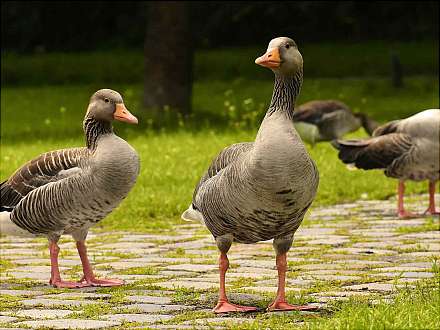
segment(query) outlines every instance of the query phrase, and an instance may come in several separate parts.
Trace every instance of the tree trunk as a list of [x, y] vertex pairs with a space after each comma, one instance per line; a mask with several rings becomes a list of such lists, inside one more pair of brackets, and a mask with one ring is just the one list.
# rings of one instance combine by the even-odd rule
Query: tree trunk
[[144, 107], [152, 109], [161, 110], [167, 106], [185, 115], [189, 114], [191, 110], [192, 76], [193, 48], [189, 14], [189, 3], [185, 1], [155, 1], [148, 4], [147, 29], [145, 43], [145, 74], [144, 97]]

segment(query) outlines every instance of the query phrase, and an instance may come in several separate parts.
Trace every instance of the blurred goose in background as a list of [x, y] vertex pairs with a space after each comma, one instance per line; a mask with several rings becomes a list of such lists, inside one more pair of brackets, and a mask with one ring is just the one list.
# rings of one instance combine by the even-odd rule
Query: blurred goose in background
[[[104, 218], [123, 200], [134, 185], [139, 172], [139, 159], [135, 150], [125, 141], [113, 133], [112, 121], [117, 120], [129, 123], [137, 123], [137, 119], [125, 108], [121, 94], [109, 89], [103, 89], [96, 92], [91, 98], [83, 124], [87, 147], [63, 149], [45, 153], [23, 165], [7, 180], [1, 183], [0, 233], [7, 235], [30, 236], [48, 236], [51, 265], [51, 275], [50, 284], [56, 287], [70, 288], [89, 286], [108, 286], [121, 285], [124, 281], [109, 279], [96, 279], [87, 256], [85, 241], [89, 228]], [[68, 282], [61, 279], [58, 264], [59, 249], [57, 242], [62, 234], [71, 234], [75, 240], [78, 252], [83, 266], [84, 276], [79, 282]]]
[[293, 115], [294, 124], [302, 139], [313, 145], [317, 142], [324, 141], [329, 141], [343, 137], [347, 133], [356, 131], [362, 126], [370, 136], [376, 127], [380, 126], [375, 122], [362, 113], [353, 113], [347, 105], [337, 100], [313, 100], [300, 105]]
[[288, 304], [285, 295], [285, 279], [287, 267], [287, 253], [292, 244], [294, 234], [315, 197], [319, 179], [318, 170], [294, 128], [292, 122], [295, 101], [301, 88], [303, 76], [303, 60], [294, 40], [280, 36], [270, 42], [266, 53], [254, 61], [260, 65], [272, 69], [275, 75], [274, 91], [270, 105], [258, 131], [255, 142], [238, 143], [227, 147], [219, 153], [199, 182], [194, 192], [192, 204], [182, 215], [183, 220], [197, 220], [204, 222], [214, 237], [221, 254], [219, 259], [220, 279], [220, 291], [218, 303], [213, 312], [218, 313], [255, 310], [257, 308], [236, 305], [229, 302], [225, 290], [225, 275], [229, 265], [227, 253], [233, 242], [249, 244], [272, 239], [276, 254], [276, 264], [278, 271], [278, 291], [275, 299], [267, 310], [311, 310], [316, 308], [309, 306], [297, 306]]
[[407, 218], [415, 215], [405, 210], [403, 199], [405, 187], [404, 180], [422, 181], [429, 180], [429, 206], [424, 214], [439, 214], [435, 207], [435, 183], [439, 180], [440, 162], [440, 109], [429, 109], [402, 120], [395, 120], [377, 128], [373, 133], [373, 137], [365, 140], [351, 140], [343, 141], [339, 140], [332, 143], [339, 151], [338, 157], [345, 163], [352, 164], [361, 169], [383, 169], [386, 176], [399, 179], [398, 190], [398, 215], [402, 218]]

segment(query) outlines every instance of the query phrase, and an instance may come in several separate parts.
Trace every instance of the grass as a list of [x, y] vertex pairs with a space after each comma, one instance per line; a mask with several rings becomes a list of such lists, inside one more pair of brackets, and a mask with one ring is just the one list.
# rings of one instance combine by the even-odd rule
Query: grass
[[[1, 91], [1, 132], [0, 179], [4, 180], [23, 163], [45, 151], [84, 144], [81, 125], [88, 98], [96, 89], [109, 86], [123, 93], [127, 107], [140, 118], [140, 126], [131, 126], [115, 123], [116, 132], [134, 146], [141, 158], [141, 171], [137, 184], [120, 206], [95, 228], [106, 230], [125, 230], [133, 232], [148, 232], [171, 231], [174, 225], [181, 222], [180, 215], [190, 202], [195, 184], [213, 158], [223, 147], [236, 142], [253, 140], [271, 95], [273, 82], [270, 72], [256, 67], [250, 59], [261, 53], [262, 49], [251, 48], [239, 51], [227, 50], [198, 52], [196, 57], [193, 105], [194, 112], [190, 118], [185, 119], [166, 112], [159, 118], [141, 108], [142, 90], [139, 63], [142, 54], [121, 52], [82, 54], [47, 54], [25, 57], [2, 53], [2, 83], [6, 82]], [[305, 79], [299, 102], [322, 98], [337, 98], [347, 103], [356, 111], [362, 111], [381, 122], [408, 116], [423, 109], [438, 107], [438, 51], [428, 43], [397, 44], [406, 74], [417, 74], [405, 77], [405, 88], [393, 89], [388, 78], [389, 47], [376, 43], [361, 45], [340, 45], [339, 52], [334, 51], [334, 45], [304, 45]], [[257, 316], [256, 322], [233, 326], [238, 329], [362, 329], [366, 328], [403, 329], [438, 328], [440, 321], [437, 311], [440, 307], [440, 290], [437, 278], [413, 290], [405, 289], [400, 291], [391, 304], [383, 302], [373, 305], [363, 300], [353, 300], [336, 304], [329, 310], [318, 314], [291, 313], [282, 315], [266, 314]], [[336, 151], [326, 142], [313, 147], [307, 146], [320, 171], [320, 184], [317, 197], [312, 207], [352, 201], [359, 199], [384, 199], [395, 195], [396, 181], [385, 177], [380, 171], [350, 171], [338, 160]], [[200, 298], [200, 292], [181, 288], [174, 291], [173, 303], [196, 303]], [[123, 290], [159, 290], [155, 279], [147, 279], [125, 286]], [[126, 292], [100, 288], [100, 292], [112, 292], [111, 307], [124, 306]], [[167, 323], [213, 316], [207, 312], [191, 311], [178, 316]], [[111, 311], [100, 303], [85, 309], [86, 316], [92, 318]], [[0, 296], [0, 311], [20, 307], [18, 299]], [[434, 230], [435, 223], [429, 220], [424, 226], [397, 230], [403, 233]], [[410, 183], [407, 187], [407, 194], [426, 192], [426, 183]], [[323, 287], [334, 288], [340, 286], [338, 282], [318, 282], [305, 293], [310, 293]], [[149, 267], [139, 267], [120, 272], [156, 274], [157, 270]], [[232, 282], [234, 289], [252, 284], [248, 279], [240, 278]], [[181, 249], [176, 249], [169, 257], [193, 257]], [[365, 131], [359, 130], [348, 137], [366, 137]], [[18, 282], [24, 289], [36, 284], [28, 281]], [[298, 302], [305, 297], [292, 294], [288, 297]], [[2, 262], [0, 268], [6, 270], [12, 266], [7, 262]], [[124, 254], [106, 253], [102, 256], [128, 256]], [[213, 63], [222, 63], [220, 71]], [[99, 66], [90, 64], [99, 61], [104, 64]], [[76, 274], [77, 269], [73, 268], [71, 275]], [[43, 78], [47, 83], [38, 85]], [[327, 251], [324, 245], [320, 254]], [[358, 256], [365, 259], [374, 257]], [[347, 234], [341, 230], [337, 234]]]
[[[173, 224], [180, 222], [180, 214], [189, 205], [195, 184], [207, 167], [212, 158], [224, 147], [233, 143], [253, 140], [258, 126], [271, 95], [272, 81], [251, 82], [243, 79], [232, 82], [216, 81], [209, 84], [196, 83], [194, 87], [194, 116], [177, 126], [170, 120], [154, 121], [140, 107], [141, 85], [124, 85], [113, 87], [124, 93], [126, 106], [141, 118], [141, 126], [132, 126], [116, 123], [116, 132], [132, 144], [141, 156], [141, 172], [136, 185], [126, 200], [104, 221], [97, 225], [102, 228], [116, 230], [154, 231], [172, 228]], [[2, 88], [1, 101], [1, 180], [7, 178], [20, 165], [41, 153], [49, 150], [84, 145], [81, 124], [88, 98], [98, 86], [86, 85], [63, 87], [12, 87]], [[316, 98], [338, 97], [351, 105], [354, 109], [367, 112], [379, 122], [407, 116], [422, 109], [434, 107], [438, 104], [438, 82], [431, 77], [413, 77], [401, 91], [392, 89], [385, 78], [351, 79], [306, 79], [299, 103]], [[349, 171], [337, 158], [337, 152], [327, 143], [322, 143], [308, 149], [320, 172], [320, 186], [314, 206], [353, 201], [360, 198], [373, 199], [383, 199], [395, 195], [396, 181], [388, 178], [379, 171]], [[408, 194], [426, 192], [425, 183], [409, 183]], [[254, 120], [250, 121], [244, 116], [249, 112], [255, 112]], [[362, 129], [350, 136], [367, 136]], [[252, 98], [252, 105], [244, 105], [244, 101]], [[231, 106], [235, 112], [231, 115]]]
[[[9, 85], [36, 85], [84, 83], [138, 83], [143, 81], [143, 50], [123, 50], [113, 49], [109, 51], [100, 51], [81, 53], [36, 53], [31, 56], [2, 52], [1, 71], [1, 83]], [[299, 47], [305, 59], [305, 71], [309, 77], [386, 76], [390, 74], [391, 62], [390, 55], [393, 50], [399, 54], [405, 75], [423, 74], [428, 75], [435, 75], [438, 71], [438, 43], [430, 41], [405, 42], [385, 43], [381, 41], [374, 41], [358, 43], [336, 43], [332, 42], [315, 44], [303, 44], [298, 40]], [[247, 79], [266, 79], [270, 74], [262, 70], [256, 70], [253, 60], [265, 51], [267, 45], [260, 45], [256, 47], [216, 49], [218, 50], [196, 50], [194, 61], [194, 76], [197, 81], [209, 82], [215, 80], [231, 80], [238, 76]]]
[[334, 303], [324, 313], [301, 314], [297, 312], [286, 313], [281, 315], [259, 315], [255, 321], [235, 326], [234, 329], [281, 329], [320, 330], [343, 329], [349, 330], [362, 329], [438, 329], [440, 325], [440, 315], [438, 311], [440, 307], [440, 284], [437, 280], [420, 282], [415, 289], [405, 288], [399, 289], [394, 299], [390, 302], [380, 300], [373, 304], [368, 300], [360, 298], [351, 298], [347, 301]]
[[395, 230], [399, 233], [414, 233], [430, 231], [439, 231], [440, 229], [438, 221], [434, 221], [434, 220], [433, 216], [432, 218], [427, 218], [425, 224], [419, 226], [403, 227], [399, 227]]

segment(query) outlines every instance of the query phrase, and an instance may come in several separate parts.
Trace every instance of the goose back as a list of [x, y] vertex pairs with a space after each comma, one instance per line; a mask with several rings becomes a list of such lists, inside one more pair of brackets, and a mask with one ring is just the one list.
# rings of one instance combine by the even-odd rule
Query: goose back
[[[293, 115], [294, 126], [300, 129], [301, 136], [310, 142], [321, 141], [329, 141], [340, 138], [346, 134], [358, 130], [362, 125], [370, 136], [378, 124], [363, 113], [353, 113], [349, 107], [342, 102], [335, 100], [313, 100], [300, 105]], [[312, 139], [308, 139], [308, 133], [303, 131], [311, 128], [306, 126], [302, 128], [301, 124], [308, 125], [315, 125], [318, 132], [314, 134]]]
[[[50, 170], [53, 175], [40, 185], [26, 193], [14, 207], [10, 219], [18, 226], [34, 234], [44, 234], [55, 233], [59, 235], [87, 229], [110, 213], [126, 196], [134, 184], [139, 171], [139, 160], [137, 154], [130, 145], [112, 133], [100, 137], [95, 150], [91, 153], [83, 149], [64, 150], [52, 153], [56, 155], [67, 155], [75, 153], [78, 157], [75, 165], [75, 170], [70, 169], [69, 175], [63, 175], [63, 162], [57, 162], [50, 160], [46, 164], [52, 164]], [[19, 173], [32, 173], [33, 165], [39, 161], [31, 162], [18, 171], [18, 177], [24, 177]], [[19, 182], [18, 187], [26, 186], [24, 182]], [[49, 159], [44, 155], [36, 159]], [[15, 183], [14, 176], [11, 181]]]
[[439, 179], [440, 165], [440, 109], [429, 109], [421, 112], [405, 119], [392, 121], [377, 128], [373, 134], [373, 138], [365, 140], [338, 141], [333, 144], [339, 150], [339, 158], [345, 163], [353, 163], [358, 167], [364, 169], [384, 169], [387, 176], [397, 178], [404, 180], [408, 179], [416, 181], [428, 180], [435, 181]]

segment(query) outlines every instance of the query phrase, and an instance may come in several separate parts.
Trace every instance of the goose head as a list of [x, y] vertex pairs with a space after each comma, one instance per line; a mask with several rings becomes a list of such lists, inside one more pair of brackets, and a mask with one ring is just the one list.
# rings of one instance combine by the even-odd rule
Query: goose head
[[124, 104], [122, 96], [117, 92], [113, 90], [109, 89], [101, 89], [94, 93], [90, 99], [89, 105], [87, 110], [86, 117], [92, 118], [98, 121], [111, 123], [113, 120], [117, 120], [123, 122], [134, 124], [138, 124], [138, 119], [129, 112], [126, 108]]
[[303, 69], [303, 59], [294, 40], [286, 37], [279, 37], [271, 40], [268, 46], [266, 53], [255, 60], [255, 63], [264, 67], [270, 68], [275, 74], [279, 74], [283, 76], [293, 76]]

